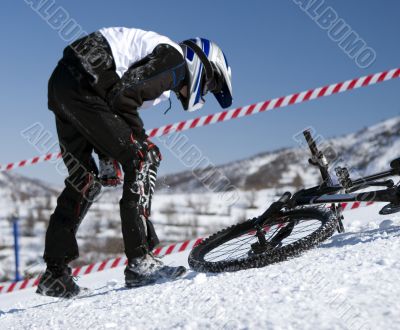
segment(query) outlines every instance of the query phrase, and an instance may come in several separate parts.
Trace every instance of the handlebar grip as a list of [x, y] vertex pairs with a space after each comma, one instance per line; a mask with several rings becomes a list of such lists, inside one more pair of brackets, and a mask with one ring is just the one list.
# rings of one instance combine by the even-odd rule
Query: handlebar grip
[[315, 157], [317, 156], [319, 152], [315, 141], [314, 138], [313, 138], [310, 130], [305, 130], [303, 133], [303, 134], [310, 149], [312, 155]]

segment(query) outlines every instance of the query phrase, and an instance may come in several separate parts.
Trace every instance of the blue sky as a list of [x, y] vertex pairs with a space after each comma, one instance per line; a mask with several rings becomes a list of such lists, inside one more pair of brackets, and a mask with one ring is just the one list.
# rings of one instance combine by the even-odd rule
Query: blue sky
[[[376, 61], [367, 68], [360, 68], [328, 36], [327, 32], [321, 28], [291, 0], [235, 1], [160, 1], [93, 1], [67, 1], [55, 0], [55, 6], [62, 7], [87, 33], [106, 26], [128, 26], [157, 31], [177, 41], [196, 36], [202, 36], [216, 41], [224, 50], [232, 67], [234, 95], [233, 108], [311, 88], [397, 67], [400, 62], [399, 21], [400, 2], [395, 0], [368, 1], [358, 0], [324, 1], [324, 6], [331, 6], [376, 53]], [[277, 148], [294, 145], [293, 134], [308, 126], [313, 126], [322, 136], [329, 137], [354, 131], [381, 120], [399, 115], [399, 80], [378, 85], [238, 120], [189, 131], [186, 136], [213, 162], [219, 164]], [[52, 29], [24, 0], [5, 0], [0, 3], [0, 36], [2, 44], [0, 67], [1, 148], [0, 163], [34, 157], [38, 153], [20, 135], [20, 131], [35, 122], [41, 122], [47, 130], [55, 134], [54, 117], [47, 109], [47, 81], [66, 44], [60, 37], [57, 30]], [[212, 97], [208, 97], [206, 107], [199, 113], [185, 113], [173, 95], [172, 100], [173, 109], [166, 115], [162, 114], [168, 103], [142, 112], [146, 128], [150, 128], [220, 111], [218, 104]], [[17, 171], [20, 173], [60, 184], [63, 179], [51, 164], [43, 164]], [[184, 166], [168, 150], [161, 148], [165, 157], [160, 172], [169, 173], [184, 170]]]

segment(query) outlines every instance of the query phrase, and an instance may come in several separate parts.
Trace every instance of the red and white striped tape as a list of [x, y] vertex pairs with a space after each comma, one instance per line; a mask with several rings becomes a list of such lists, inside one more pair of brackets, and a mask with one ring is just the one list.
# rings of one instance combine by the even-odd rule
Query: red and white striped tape
[[[72, 272], [73, 276], [80, 276], [115, 268], [126, 265], [127, 261], [126, 257], [116, 257], [118, 258], [109, 259], [102, 262], [95, 263], [80, 267], [74, 268]], [[189, 240], [179, 243], [157, 248], [154, 250], [154, 254], [160, 257], [193, 249], [196, 246], [202, 241], [202, 238], [198, 238], [193, 240]], [[27, 279], [17, 282], [0, 283], [0, 294], [8, 293], [37, 286], [41, 277]], [[351, 203], [342, 203], [342, 208], [347, 211], [371, 205], [374, 203], [372, 202], [363, 203], [359, 202], [353, 202]]]
[[37, 156], [30, 159], [24, 160], [18, 162], [5, 164], [6, 165], [0, 165], [0, 172], [5, 171], [10, 171], [16, 168], [24, 167], [34, 165], [39, 163], [57, 159], [61, 158], [61, 154], [62, 153], [59, 152], [55, 153], [51, 153], [41, 156]]
[[[249, 105], [196, 118], [167, 125], [157, 128], [151, 129], [145, 132], [151, 137], [157, 137], [175, 132], [182, 131], [204, 126], [248, 116], [258, 113], [308, 101], [319, 98], [375, 84], [381, 82], [394, 79], [400, 77], [400, 68], [396, 68], [391, 70], [377, 73], [362, 77], [309, 90]], [[36, 164], [40, 162], [47, 161], [61, 157], [60, 153], [55, 153], [37, 157], [27, 160], [23, 160], [19, 162], [0, 165], [0, 171], [8, 171], [20, 167]]]
[[284, 107], [339, 93], [393, 79], [400, 77], [400, 67], [395, 69], [366, 76], [309, 90], [265, 101], [234, 109], [196, 118], [189, 120], [167, 125], [147, 131], [147, 134], [151, 137], [156, 137], [176, 132], [226, 121], [247, 116], [253, 115], [257, 113]]
[[365, 202], [360, 202], [356, 201], [358, 202], [342, 203], [341, 204], [342, 210], [345, 211], [356, 209], [360, 207], [364, 207], [369, 206], [375, 203], [373, 201]]
[[[118, 258], [109, 259], [102, 262], [95, 263], [75, 268], [71, 271], [73, 276], [80, 276], [115, 268], [127, 265], [127, 259], [124, 257], [116, 257]], [[160, 257], [189, 250], [198, 245], [202, 240], [202, 238], [196, 238], [198, 239], [184, 241], [184, 242], [173, 244], [155, 249], [154, 252], [155, 255]], [[4, 283], [0, 284], [0, 294], [13, 292], [15, 291], [34, 287], [38, 285], [41, 276], [37, 276], [39, 277], [27, 279], [17, 282], [12, 282]]]

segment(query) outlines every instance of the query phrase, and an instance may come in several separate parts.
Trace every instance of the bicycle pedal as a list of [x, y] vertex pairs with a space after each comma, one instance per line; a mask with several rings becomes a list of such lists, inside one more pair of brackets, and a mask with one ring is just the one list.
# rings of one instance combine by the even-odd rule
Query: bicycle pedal
[[379, 214], [384, 215], [392, 214], [395, 213], [400, 212], [400, 204], [396, 204], [390, 203], [386, 205], [379, 211]]

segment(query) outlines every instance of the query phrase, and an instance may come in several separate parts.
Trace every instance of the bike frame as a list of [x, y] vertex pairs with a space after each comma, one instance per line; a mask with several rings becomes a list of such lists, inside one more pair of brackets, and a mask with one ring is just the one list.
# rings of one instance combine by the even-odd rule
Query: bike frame
[[[319, 186], [300, 191], [292, 197], [291, 202], [295, 206], [314, 204], [339, 203], [346, 202], [387, 202], [397, 204], [400, 202], [400, 192], [399, 187], [395, 186], [392, 180], [382, 181], [376, 181], [398, 175], [400, 175], [400, 169], [396, 167], [389, 170], [364, 177], [351, 181], [351, 186], [347, 190], [340, 184], [334, 185], [328, 170], [329, 164], [324, 154], [318, 149], [314, 140], [311, 135], [310, 131], [306, 129], [303, 133], [310, 149], [312, 157], [309, 161], [310, 164], [318, 167], [321, 173], [323, 183]], [[353, 192], [372, 186], [385, 186], [386, 189], [357, 193], [345, 193], [350, 190]]]
[[[319, 168], [323, 181], [321, 185], [298, 191], [292, 197], [291, 193], [287, 192], [276, 202], [272, 203], [270, 207], [259, 217], [256, 219], [255, 224], [260, 225], [265, 222], [268, 218], [280, 212], [281, 208], [293, 208], [299, 206], [325, 204], [332, 204], [331, 207], [336, 210], [338, 217], [341, 217], [341, 212], [340, 203], [355, 202], [386, 202], [395, 205], [400, 205], [400, 187], [394, 184], [392, 180], [378, 181], [393, 176], [400, 176], [400, 158], [396, 159], [391, 162], [391, 169], [386, 171], [353, 180], [350, 179], [347, 169], [341, 169], [346, 171], [347, 176], [346, 178], [350, 184], [346, 187], [342, 184], [333, 184], [332, 178], [329, 172], [329, 164], [324, 154], [318, 148], [309, 130], [303, 131], [303, 133], [310, 149], [312, 157], [308, 160], [310, 164]], [[357, 191], [374, 186], [387, 187], [384, 189], [355, 193]]]
[[[328, 193], [323, 192], [324, 189], [320, 189], [317, 187], [301, 191], [294, 195], [291, 201], [292, 207], [313, 204], [341, 203], [344, 202], [387, 202], [396, 203], [400, 202], [399, 197], [399, 188], [397, 187], [358, 193], [339, 193], [343, 191], [343, 187], [339, 185], [331, 186]], [[393, 174], [383, 176], [386, 177], [393, 176]]]

